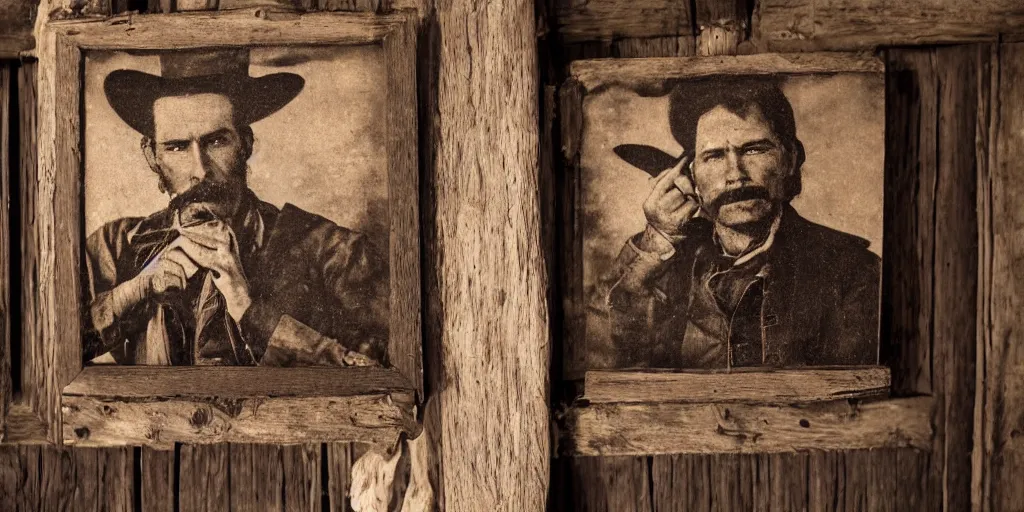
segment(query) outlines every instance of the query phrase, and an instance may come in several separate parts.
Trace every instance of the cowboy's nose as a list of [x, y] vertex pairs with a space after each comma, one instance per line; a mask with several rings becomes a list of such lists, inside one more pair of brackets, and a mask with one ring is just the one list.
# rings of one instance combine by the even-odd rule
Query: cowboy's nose
[[190, 157], [191, 179], [200, 181], [206, 177], [207, 171], [207, 160], [204, 155], [202, 149], [198, 143], [194, 142], [190, 145]]

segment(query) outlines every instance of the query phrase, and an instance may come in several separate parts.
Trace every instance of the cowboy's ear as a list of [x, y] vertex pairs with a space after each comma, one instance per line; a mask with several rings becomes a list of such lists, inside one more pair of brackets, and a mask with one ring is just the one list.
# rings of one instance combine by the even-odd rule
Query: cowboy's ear
[[160, 168], [159, 163], [155, 154], [155, 141], [151, 138], [147, 136], [143, 136], [141, 139], [140, 146], [144, 156], [152, 171], [158, 173]]

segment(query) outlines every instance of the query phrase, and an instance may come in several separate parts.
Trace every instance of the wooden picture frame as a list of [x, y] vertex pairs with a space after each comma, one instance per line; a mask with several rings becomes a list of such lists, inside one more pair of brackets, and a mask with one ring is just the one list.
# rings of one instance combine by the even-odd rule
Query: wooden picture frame
[[586, 323], [588, 304], [584, 285], [583, 204], [581, 154], [586, 123], [583, 104], [588, 94], [617, 86], [657, 91], [659, 82], [723, 74], [754, 74], [816, 75], [842, 73], [884, 74], [884, 62], [870, 54], [808, 53], [705, 57], [574, 60], [560, 92], [561, 139], [564, 159], [562, 225], [564, 335], [562, 375], [569, 387], [569, 401], [561, 413], [560, 453], [577, 456], [691, 453], [764, 453], [822, 449], [866, 449], [888, 447], [930, 448], [932, 441], [932, 398], [928, 396], [890, 398], [891, 370], [884, 366], [813, 366], [778, 368], [732, 368], [725, 370], [622, 368], [592, 368], [588, 365]]
[[[144, 445], [167, 449], [178, 442], [195, 443], [238, 442], [286, 444], [304, 442], [351, 441], [393, 446], [401, 435], [418, 435], [417, 407], [422, 397], [418, 183], [415, 17], [404, 13], [377, 15], [341, 13], [274, 13], [257, 9], [229, 12], [131, 16], [126, 18], [54, 21], [47, 24], [39, 45], [39, 136], [38, 189], [39, 273], [36, 334], [25, 348], [30, 400], [13, 408], [34, 417], [12, 419], [8, 424], [27, 425], [9, 429], [8, 442], [42, 442], [88, 446]], [[388, 81], [387, 134], [388, 172], [390, 311], [388, 354], [390, 367], [326, 368], [82, 366], [80, 296], [66, 291], [80, 289], [80, 266], [82, 261], [83, 83], [85, 53], [94, 50], [150, 50], [266, 45], [379, 45], [383, 50]]]

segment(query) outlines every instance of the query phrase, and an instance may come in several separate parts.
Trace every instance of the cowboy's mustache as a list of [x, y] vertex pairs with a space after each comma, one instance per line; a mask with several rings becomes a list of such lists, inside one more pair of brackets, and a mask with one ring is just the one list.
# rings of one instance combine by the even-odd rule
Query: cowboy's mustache
[[189, 188], [184, 192], [172, 198], [169, 205], [171, 209], [177, 210], [194, 203], [216, 203], [229, 201], [233, 199], [237, 194], [236, 188], [226, 183], [215, 182], [207, 180], [203, 180]]
[[770, 201], [770, 195], [767, 188], [760, 186], [752, 185], [726, 191], [714, 199], [709, 206], [712, 211], [718, 211], [722, 206], [737, 202], [760, 199], [766, 201]]

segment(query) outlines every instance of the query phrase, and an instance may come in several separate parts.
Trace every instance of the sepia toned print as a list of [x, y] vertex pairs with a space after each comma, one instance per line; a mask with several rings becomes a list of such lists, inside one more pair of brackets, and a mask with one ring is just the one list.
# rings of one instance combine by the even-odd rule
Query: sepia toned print
[[386, 363], [388, 336], [388, 262], [387, 157], [383, 147], [384, 70], [378, 47], [336, 48], [239, 48], [168, 51], [146, 55], [106, 52], [87, 53], [85, 103], [85, 172], [84, 359], [98, 362], [156, 365], [309, 365], [360, 366]]
[[657, 95], [613, 86], [584, 99], [585, 128], [581, 153], [584, 243], [584, 282], [589, 306], [586, 327], [590, 368], [726, 368], [877, 364], [879, 326], [884, 136], [883, 82], [880, 75], [851, 73], [811, 75], [713, 75], [665, 82]]

